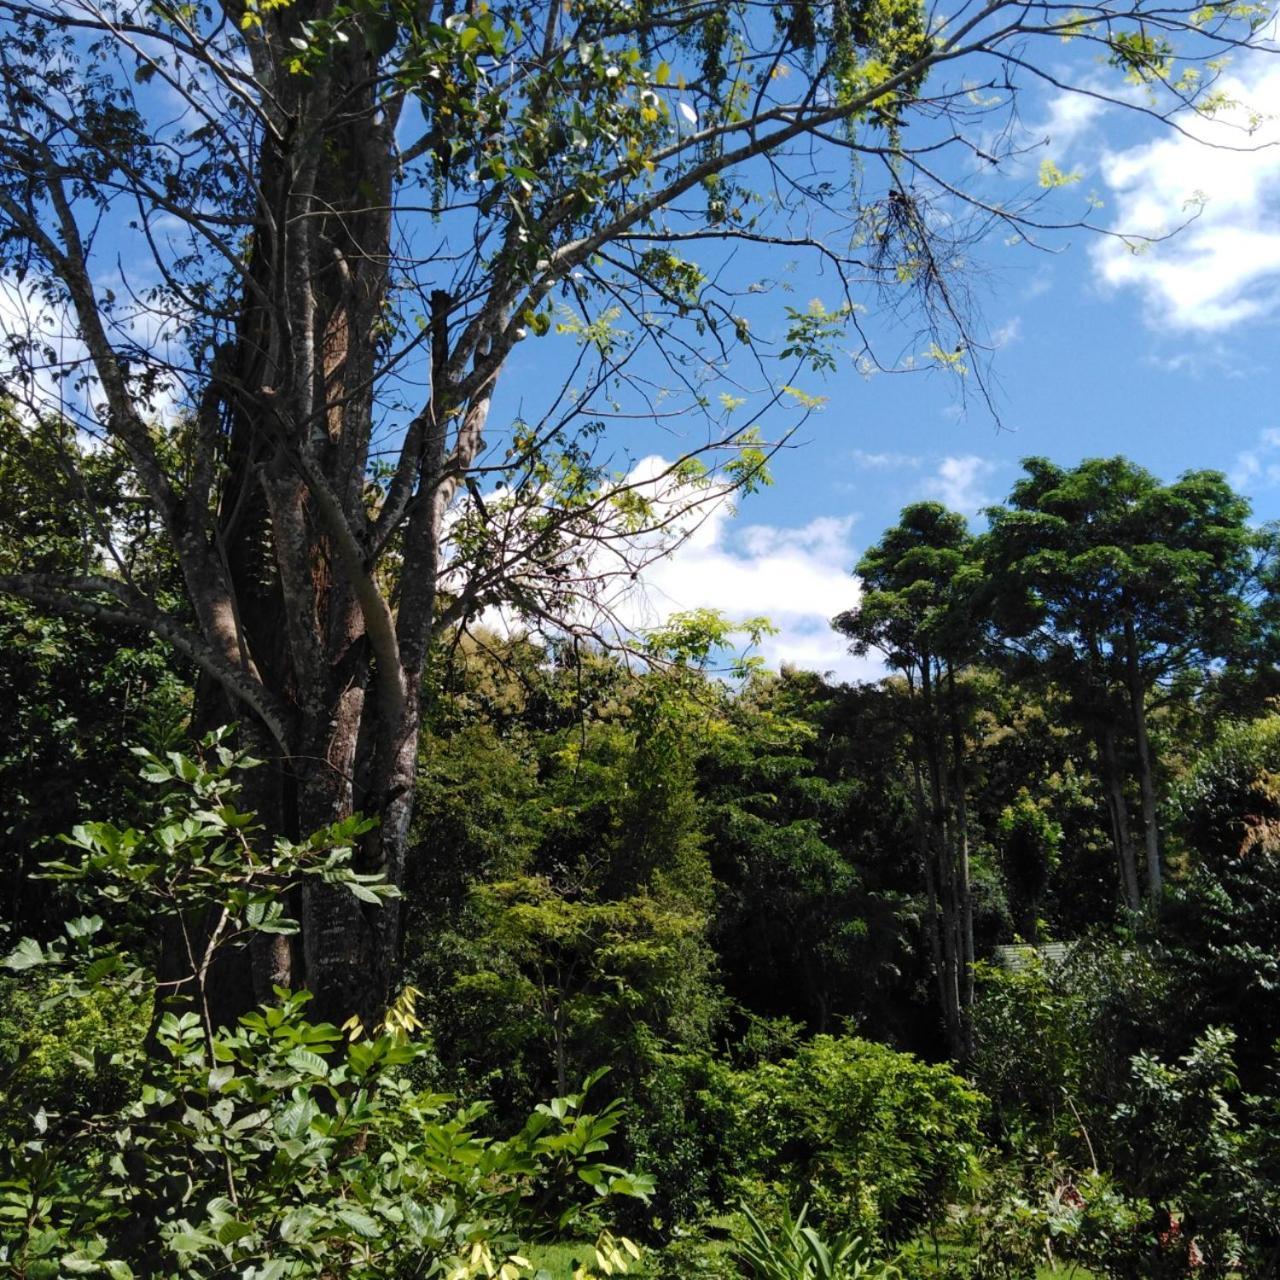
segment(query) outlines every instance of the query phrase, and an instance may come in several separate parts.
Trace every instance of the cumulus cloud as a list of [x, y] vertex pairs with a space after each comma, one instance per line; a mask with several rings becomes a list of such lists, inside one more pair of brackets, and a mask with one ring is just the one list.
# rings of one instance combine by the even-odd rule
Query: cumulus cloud
[[1238, 453], [1228, 478], [1233, 488], [1251, 494], [1261, 489], [1270, 488], [1280, 485], [1280, 429], [1272, 428], [1260, 432], [1256, 445], [1250, 449]]
[[984, 507], [992, 504], [995, 500], [986, 490], [986, 482], [998, 469], [998, 463], [974, 455], [944, 457], [924, 485], [925, 496], [936, 499], [948, 507], [967, 515], [975, 515]]
[[643, 603], [637, 613], [651, 625], [677, 612], [698, 608], [713, 608], [735, 618], [765, 615], [779, 630], [765, 640], [761, 653], [772, 668], [784, 663], [835, 674], [840, 679], [876, 679], [884, 672], [877, 660], [850, 656], [845, 640], [830, 629], [829, 618], [857, 604], [859, 586], [850, 571], [857, 558], [850, 536], [855, 517], [819, 517], [797, 528], [739, 523], [729, 506], [721, 505], [706, 519], [693, 538], [668, 558], [655, 562], [643, 575]]
[[1127, 234], [1162, 236], [1194, 219], [1170, 239], [1145, 248], [1110, 238], [1096, 243], [1091, 250], [1096, 271], [1109, 286], [1138, 289], [1146, 301], [1151, 322], [1163, 328], [1213, 332], [1272, 314], [1280, 303], [1280, 115], [1280, 66], [1260, 55], [1218, 84], [1234, 105], [1210, 119], [1184, 119], [1185, 134], [1174, 133], [1103, 157], [1101, 174], [1111, 194], [1112, 224]]
[[[724, 489], [699, 489], [674, 477], [670, 460], [653, 455], [636, 462], [623, 483], [651, 505], [646, 529], [636, 533], [616, 530], [569, 549], [564, 559], [573, 576], [591, 585], [578, 601], [573, 622], [603, 636], [636, 633], [661, 625], [676, 614], [701, 609], [715, 610], [736, 621], [765, 616], [777, 630], [763, 640], [759, 652], [774, 670], [785, 663], [832, 674], [841, 680], [878, 679], [885, 671], [877, 659], [854, 658], [828, 620], [856, 605], [860, 590], [851, 570], [858, 557], [850, 538], [856, 516], [817, 517], [799, 527], [743, 522]], [[479, 621], [498, 630], [520, 631], [524, 624], [506, 609], [490, 608]], [[503, 496], [494, 493], [487, 501], [490, 521], [504, 520]], [[523, 514], [508, 505], [509, 518], [518, 526]]]

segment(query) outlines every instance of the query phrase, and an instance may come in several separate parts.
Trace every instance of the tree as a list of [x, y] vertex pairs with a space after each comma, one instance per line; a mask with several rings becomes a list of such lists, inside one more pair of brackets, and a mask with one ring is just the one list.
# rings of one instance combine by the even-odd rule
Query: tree
[[925, 878], [935, 973], [952, 1053], [961, 1059], [969, 1053], [968, 1009], [972, 1006], [974, 947], [966, 738], [971, 710], [956, 674], [978, 654], [978, 633], [971, 605], [981, 577], [966, 519], [932, 501], [905, 507], [899, 522], [863, 555], [855, 570], [863, 587], [858, 607], [835, 618], [833, 625], [850, 638], [855, 654], [877, 649], [906, 680], [910, 715], [910, 760], [916, 808], [917, 847]]
[[752, 1014], [799, 1019], [819, 1033], [828, 1033], [841, 1017], [856, 1012], [851, 997], [864, 997], [883, 979], [870, 923], [872, 901], [845, 846], [850, 809], [856, 809], [858, 782], [832, 776], [821, 759], [821, 703], [833, 695], [816, 677], [786, 672], [781, 677], [759, 676], [742, 689], [726, 709], [725, 722], [709, 740], [700, 767], [701, 790], [707, 809], [716, 886], [714, 938], [730, 996]]
[[1000, 815], [998, 829], [1002, 846], [1000, 851], [1005, 879], [1015, 900], [1016, 916], [1021, 936], [1033, 945], [1039, 942], [1039, 907], [1047, 889], [1062, 839], [1062, 829], [1046, 811], [1046, 805], [1036, 803], [1024, 787], [1013, 804], [1005, 808]]
[[[174, 667], [173, 656], [144, 631], [105, 633], [87, 620], [50, 614], [22, 599], [0, 597], [0, 702], [6, 712], [0, 732], [0, 793], [6, 798], [0, 825], [0, 925], [36, 932], [56, 923], [57, 891], [49, 881], [31, 878], [41, 861], [58, 853], [57, 837], [85, 819], [136, 815], [141, 800], [131, 742], [163, 747], [180, 732], [187, 708], [186, 673]], [[23, 430], [8, 406], [0, 406], [0, 570], [36, 565], [46, 572], [75, 572], [83, 551], [79, 536], [89, 503], [106, 520], [121, 525], [138, 514], [116, 491], [120, 471], [109, 458], [76, 456], [76, 444], [50, 424], [37, 433]], [[69, 483], [63, 462], [75, 455], [82, 485]], [[145, 576], [143, 538], [135, 573]]]
[[[154, 631], [204, 672], [203, 720], [234, 718], [272, 768], [250, 799], [270, 829], [297, 835], [357, 809], [378, 818], [358, 853], [361, 868], [403, 881], [424, 681], [435, 639], [500, 602], [544, 623], [590, 628], [583, 598], [613, 610], [605, 585], [689, 530], [689, 507], [728, 488], [758, 483], [766, 452], [747, 429], [706, 414], [706, 376], [752, 336], [731, 251], [739, 241], [813, 254], [841, 280], [841, 305], [793, 312], [782, 358], [822, 366], [861, 292], [915, 290], [939, 352], [951, 350], [965, 318], [948, 237], [993, 224], [1029, 229], [1033, 208], [966, 197], [938, 164], [939, 146], [969, 153], [1000, 133], [971, 119], [985, 92], [1005, 112], [1036, 40], [1069, 35], [1098, 48], [1118, 75], [1146, 84], [1159, 117], [1212, 90], [1212, 55], [1253, 40], [1261, 6], [1100, 0], [1070, 9], [999, 0], [940, 19], [915, 0], [725, 8], [698, 0], [442, 5], [406, 0], [230, 0], [142, 5], [132, 0], [3, 0], [0, 66], [0, 265], [22, 291], [34, 323], [9, 343], [25, 398], [57, 406], [117, 459], [177, 562], [182, 598], [155, 596], [132, 577], [116, 530], [85, 530], [83, 567], [71, 574], [26, 565], [5, 574], [0, 587], [46, 607]], [[374, 1015], [392, 983], [399, 950], [399, 910], [369, 911], [318, 884], [303, 892], [301, 937], [255, 951], [251, 974], [225, 980], [232, 1011], [279, 984], [311, 987], [319, 1016]], [[647, 492], [610, 469], [602, 427], [621, 413], [670, 419], [672, 399], [660, 381], [682, 390], [699, 434]], [[488, 420], [500, 380], [520, 342], [558, 332], [570, 340], [556, 376], [511, 423]], [[869, 178], [829, 182], [814, 153], [843, 152]]]
[[1153, 693], [1168, 692], [1179, 674], [1201, 671], [1243, 649], [1254, 627], [1249, 591], [1255, 583], [1260, 536], [1248, 527], [1249, 505], [1218, 472], [1189, 472], [1169, 486], [1125, 458], [1090, 459], [1070, 470], [1036, 457], [1023, 462], [1027, 476], [1015, 484], [1008, 506], [993, 508], [985, 549], [988, 581], [997, 601], [998, 626], [1041, 665], [1064, 676], [1078, 692], [1083, 718], [1095, 726], [1101, 771], [1106, 783], [1125, 900], [1132, 911], [1138, 908], [1138, 877], [1129, 838], [1117, 734], [1126, 731], [1136, 759], [1149, 902], [1157, 908], [1162, 894], [1162, 863], [1157, 808], [1157, 765], [1148, 728]]
[[[489, 1078], [487, 1092], [522, 1109], [562, 1079], [568, 1083], [608, 1065], [611, 1091], [633, 1094], [660, 1046], [705, 1047], [722, 1003], [706, 934], [711, 883], [691, 760], [724, 693], [719, 685], [683, 666], [635, 674], [615, 657], [582, 652], [551, 662], [545, 651], [518, 685], [486, 654], [468, 653], [449, 694], [436, 705], [418, 782], [433, 820], [416, 832], [437, 875], [405, 890], [412, 914], [406, 936], [406, 972], [428, 995], [423, 1012], [445, 1068], [470, 1083]], [[680, 622], [648, 638], [650, 646], [692, 635]], [[481, 688], [493, 696], [477, 707], [473, 692]]]
[[531, 1047], [547, 1050], [555, 1088], [566, 1091], [576, 1076], [622, 1060], [634, 1070], [639, 1049], [656, 1047], [687, 1022], [690, 990], [699, 986], [703, 918], [648, 894], [604, 901], [568, 897], [540, 877], [525, 877], [474, 887], [474, 907], [483, 926], [483, 966], [458, 978], [457, 994], [477, 1011], [491, 1041], [498, 1039], [508, 1059], [528, 1055]]

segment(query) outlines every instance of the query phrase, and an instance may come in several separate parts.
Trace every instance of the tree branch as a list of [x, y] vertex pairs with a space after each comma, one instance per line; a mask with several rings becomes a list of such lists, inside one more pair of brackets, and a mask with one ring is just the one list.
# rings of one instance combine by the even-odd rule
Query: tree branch
[[[123, 582], [100, 575], [64, 575], [45, 573], [0, 575], [0, 592], [18, 597], [60, 613], [77, 615], [115, 627], [133, 627], [148, 631], [167, 642], [220, 683], [227, 692], [251, 709], [268, 729], [284, 755], [290, 752], [289, 716], [284, 706], [248, 672], [225, 659], [210, 643], [158, 607], [155, 603]], [[115, 604], [102, 603], [100, 596], [110, 596]]]

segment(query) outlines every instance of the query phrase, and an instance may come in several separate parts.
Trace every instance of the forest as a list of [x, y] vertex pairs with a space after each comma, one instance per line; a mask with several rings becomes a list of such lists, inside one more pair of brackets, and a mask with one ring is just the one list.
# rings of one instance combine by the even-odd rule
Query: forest
[[[913, 503], [860, 559], [861, 601], [832, 619], [852, 647], [884, 655], [884, 678], [850, 685], [737, 655], [736, 640], [766, 624], [693, 612], [648, 632], [636, 657], [478, 630], [440, 643], [416, 774], [417, 812], [404, 891], [403, 984], [377, 1028], [315, 1021], [301, 992], [219, 1025], [203, 985], [222, 952], [288, 934], [296, 885], [319, 875], [376, 909], [387, 885], [351, 869], [357, 822], [271, 845], [240, 796], [253, 766], [222, 728], [191, 741], [191, 667], [141, 633], [125, 646], [21, 604], [3, 610], [5, 925], [13, 947], [0, 990], [5, 1075], [0, 1219], [9, 1274], [416, 1275], [634, 1274], [657, 1277], [1268, 1276], [1280, 1260], [1277, 1041], [1280, 1036], [1280, 715], [1275, 710], [1280, 541], [1217, 472], [1189, 473], [1168, 484], [1119, 456], [1064, 468], [1033, 457], [981, 536], [939, 503]], [[3, 474], [7, 543], [55, 559], [75, 547], [73, 507], [8, 470]], [[156, 985], [163, 930], [214, 911], [220, 923], [192, 951], [198, 994], [175, 1000]]]
[[[1264, 0], [731, 0], [0, 0], [0, 1275], [22, 1280], [388, 1280], [1007, 1280], [1280, 1277], [1280, 536], [1274, 412], [1276, 17]], [[784, 660], [762, 547], [834, 663]], [[931, 480], [906, 446], [944, 420], [956, 438], [1032, 441], [1003, 464], [949, 449]], [[1024, 265], [1098, 272], [1092, 288], [1023, 275]], [[1157, 325], [1195, 331], [1178, 351], [1137, 342]], [[655, 575], [694, 563], [678, 608]], [[730, 535], [741, 554], [687, 559]], [[1032, 395], [1004, 378], [1033, 363]], [[808, 573], [820, 541], [836, 571]]]

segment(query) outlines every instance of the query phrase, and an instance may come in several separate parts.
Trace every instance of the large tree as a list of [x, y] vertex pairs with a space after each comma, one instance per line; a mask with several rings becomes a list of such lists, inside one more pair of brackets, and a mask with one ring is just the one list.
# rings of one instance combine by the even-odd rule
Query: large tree
[[971, 1051], [968, 1013], [973, 1001], [974, 930], [970, 864], [967, 740], [972, 707], [958, 675], [977, 655], [979, 634], [972, 606], [982, 577], [966, 518], [933, 501], [905, 507], [898, 524], [887, 530], [859, 561], [856, 570], [863, 587], [858, 607], [838, 616], [832, 625], [850, 638], [855, 654], [877, 649], [907, 681], [908, 743], [916, 812], [917, 851], [926, 886], [930, 943], [940, 1002], [953, 1055], [963, 1060]]
[[1162, 855], [1158, 816], [1158, 769], [1149, 726], [1151, 708], [1167, 699], [1179, 676], [1194, 670], [1206, 675], [1215, 664], [1246, 652], [1256, 633], [1255, 600], [1271, 535], [1249, 526], [1250, 505], [1215, 471], [1189, 472], [1168, 485], [1126, 458], [1089, 459], [1070, 469], [1041, 458], [1028, 458], [1006, 506], [992, 508], [984, 550], [996, 628], [1007, 645], [1026, 654], [1036, 668], [1068, 687], [1076, 715], [1093, 733], [1110, 810], [1124, 901], [1133, 910], [1139, 909], [1139, 872], [1129, 832], [1121, 743], [1130, 744], [1137, 780], [1148, 901], [1156, 907], [1162, 894]]
[[[538, 619], [583, 621], [580, 598], [689, 527], [680, 511], [698, 496], [691, 456], [709, 457], [727, 486], [754, 481], [764, 457], [750, 437], [708, 412], [708, 380], [734, 344], [753, 344], [736, 244], [816, 257], [845, 294], [838, 307], [795, 312], [781, 356], [829, 362], [828, 344], [871, 289], [914, 290], [947, 364], [963, 314], [950, 270], [959, 257], [950, 239], [1010, 223], [1025, 232], [1035, 210], [963, 191], [968, 156], [989, 163], [998, 123], [1043, 38], [1057, 63], [1063, 35], [1100, 49], [1126, 102], [1126, 79], [1145, 83], [1142, 109], [1164, 117], [1211, 88], [1215, 55], [1252, 38], [1263, 12], [1252, 4], [1095, 0], [1074, 7], [996, 0], [934, 11], [917, 0], [710, 4], [702, 0], [468, 0], [152, 0], [0, 0], [0, 266], [33, 323], [8, 341], [33, 432], [46, 431], [53, 407], [118, 457], [179, 565], [181, 599], [148, 593], [109, 524], [87, 529], [80, 572], [16, 568], [0, 587], [49, 608], [153, 630], [205, 673], [205, 717], [237, 719], [268, 760], [250, 797], [270, 829], [298, 833], [357, 808], [378, 819], [359, 854], [360, 868], [403, 879], [423, 683], [435, 638], [488, 606], [504, 602]], [[396, 910], [371, 910], [319, 887], [300, 902], [301, 934], [254, 955], [252, 987], [228, 979], [231, 1006], [280, 983], [310, 986], [322, 1015], [373, 1014], [392, 983], [399, 943]], [[620, 420], [639, 415], [671, 427], [677, 390], [700, 416], [685, 424], [665, 487], [642, 494], [607, 465]], [[522, 405], [489, 422], [502, 375], [523, 363]], [[513, 359], [556, 330], [569, 341]], [[1085, 57], [1080, 72], [1096, 96], [1096, 66]]]

